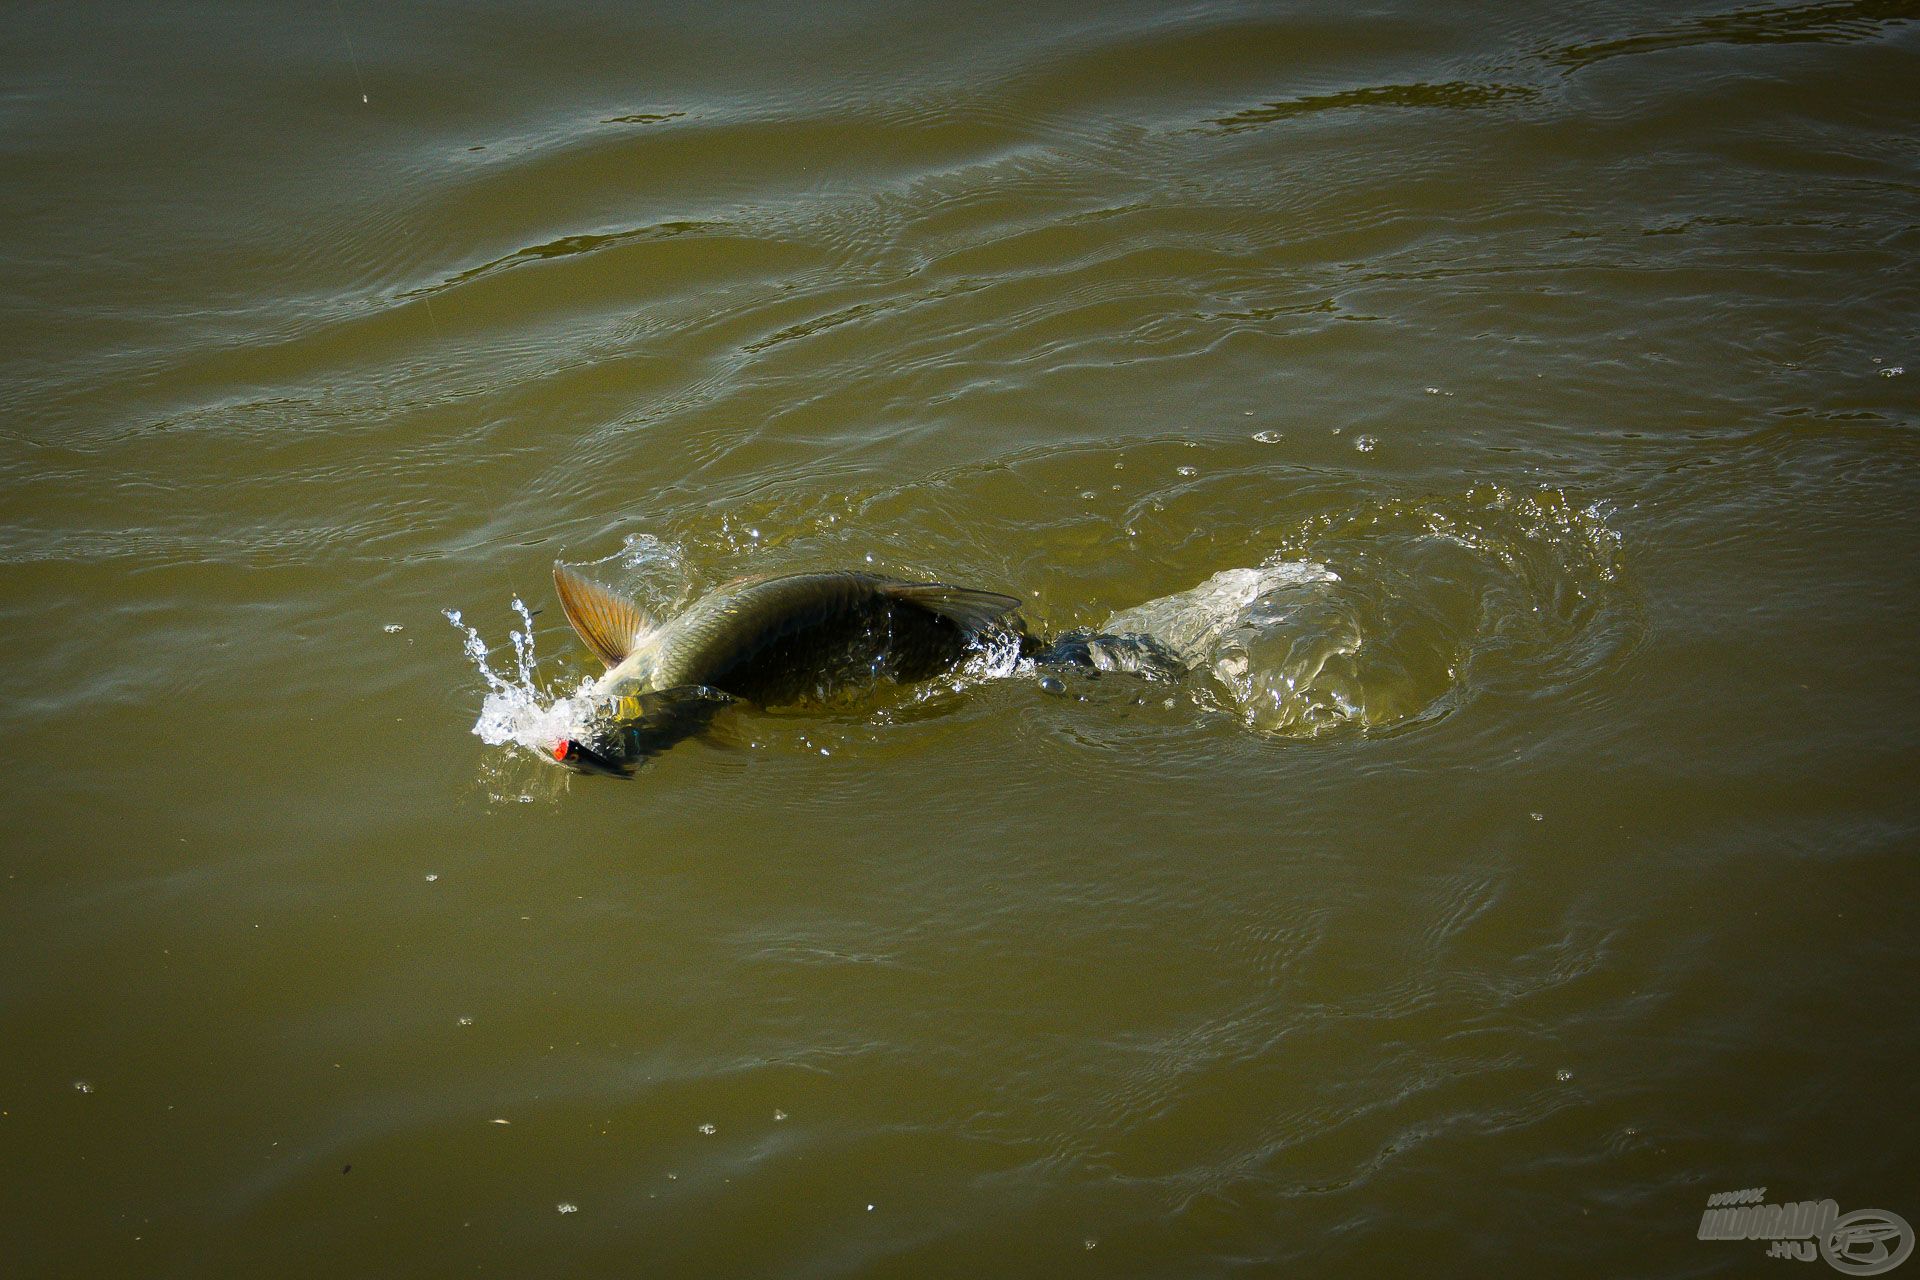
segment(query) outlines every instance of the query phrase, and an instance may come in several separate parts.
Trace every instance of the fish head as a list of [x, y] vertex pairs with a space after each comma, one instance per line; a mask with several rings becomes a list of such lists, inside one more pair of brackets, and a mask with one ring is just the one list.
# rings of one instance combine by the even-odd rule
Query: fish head
[[559, 740], [552, 747], [552, 754], [557, 761], [578, 772], [625, 778], [633, 776], [634, 767], [618, 758], [569, 736]]
[[620, 693], [605, 697], [590, 718], [590, 730], [554, 741], [551, 750], [556, 761], [577, 771], [630, 778], [639, 763], [704, 730], [718, 710], [733, 700], [728, 694], [703, 686], [683, 686], [670, 689]]

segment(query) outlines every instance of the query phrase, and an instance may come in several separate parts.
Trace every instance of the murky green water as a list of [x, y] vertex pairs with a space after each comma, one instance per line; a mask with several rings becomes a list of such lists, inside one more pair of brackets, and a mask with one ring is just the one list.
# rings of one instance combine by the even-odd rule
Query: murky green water
[[[11, 1275], [1747, 1275], [1767, 1246], [1695, 1238], [1708, 1194], [1742, 1188], [1920, 1217], [1916, 716], [1920, 709], [1920, 12], [1913, 4], [1344, 6], [391, 7], [15, 6], [0, 52], [0, 752], [9, 781], [0, 858], [0, 1269]], [[513, 681], [514, 597], [533, 608], [534, 685], [552, 694], [596, 670], [553, 606], [546, 574], [562, 556], [663, 607], [745, 573], [858, 565], [1018, 593], [1038, 628], [1084, 627], [1225, 575], [1268, 575], [1178, 687], [983, 671], [810, 714], [736, 714], [627, 783], [573, 775], [472, 733], [488, 689], [442, 611], [457, 610]]]

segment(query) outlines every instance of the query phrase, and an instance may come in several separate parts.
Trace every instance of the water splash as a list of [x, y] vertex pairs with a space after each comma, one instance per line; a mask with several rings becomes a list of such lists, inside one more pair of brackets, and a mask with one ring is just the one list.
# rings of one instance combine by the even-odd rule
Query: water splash
[[573, 691], [562, 691], [539, 681], [531, 612], [520, 598], [515, 597], [510, 603], [523, 625], [511, 632], [512, 671], [495, 671], [491, 652], [476, 628], [466, 623], [460, 610], [448, 609], [443, 612], [453, 626], [464, 634], [464, 651], [489, 688], [472, 732], [490, 746], [515, 745], [540, 756], [548, 753], [555, 742], [585, 732], [592, 680], [584, 677]]
[[1321, 564], [1303, 561], [1272, 563], [1258, 568], [1237, 568], [1220, 571], [1195, 588], [1113, 613], [1101, 629], [1112, 634], [1145, 634], [1157, 640], [1189, 664], [1197, 665], [1205, 661], [1211, 644], [1226, 631], [1243, 622], [1249, 610], [1264, 597], [1284, 589], [1338, 580], [1338, 576]]
[[1365, 641], [1357, 620], [1337, 607], [1341, 576], [1318, 561], [1274, 558], [1261, 566], [1220, 571], [1192, 589], [1114, 613], [1102, 629], [1113, 633], [1150, 635], [1195, 670], [1209, 675], [1230, 709], [1257, 730], [1310, 735], [1346, 723], [1370, 724], [1381, 718], [1351, 662]]
[[1476, 692], [1504, 688], [1543, 694], [1563, 686], [1625, 646], [1636, 616], [1623, 598], [1619, 535], [1607, 524], [1609, 509], [1598, 503], [1579, 505], [1554, 488], [1525, 493], [1488, 485], [1457, 497], [1416, 501], [1380, 500], [1308, 521], [1259, 567], [1224, 570], [1193, 588], [1115, 613], [1102, 629], [1151, 635], [1206, 678], [1197, 695], [1262, 733], [1309, 737], [1340, 729], [1380, 730], [1443, 714]]
[[588, 567], [616, 563], [623, 579], [648, 603], [665, 604], [685, 597], [693, 584], [682, 547], [651, 534], [636, 533], [627, 535], [619, 552]]

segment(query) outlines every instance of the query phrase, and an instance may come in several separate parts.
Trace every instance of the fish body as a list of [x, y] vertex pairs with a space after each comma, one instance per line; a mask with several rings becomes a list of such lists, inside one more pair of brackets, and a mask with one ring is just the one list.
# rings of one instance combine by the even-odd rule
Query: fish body
[[980, 637], [993, 631], [1022, 635], [1005, 617], [1019, 602], [1011, 596], [941, 583], [913, 582], [854, 571], [817, 572], [746, 580], [723, 587], [665, 623], [654, 624], [635, 604], [557, 564], [555, 584], [569, 623], [609, 667], [589, 693], [599, 721], [591, 743], [570, 739], [555, 744], [555, 758], [583, 770], [624, 773], [624, 762], [651, 755], [705, 727], [719, 707], [736, 700], [774, 707], [882, 680], [919, 681], [952, 669]]
[[1018, 603], [1012, 597], [933, 584], [909, 583], [856, 572], [821, 572], [776, 577], [736, 584], [705, 597], [675, 619], [644, 636], [632, 654], [604, 676], [603, 689], [630, 692], [693, 686], [712, 688], [765, 707], [828, 694], [842, 685], [877, 678], [918, 681], [948, 670], [964, 656], [970, 641]]

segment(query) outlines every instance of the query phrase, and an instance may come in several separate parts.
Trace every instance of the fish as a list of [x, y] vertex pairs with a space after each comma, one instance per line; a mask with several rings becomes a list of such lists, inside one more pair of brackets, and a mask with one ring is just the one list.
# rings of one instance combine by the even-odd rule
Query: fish
[[629, 777], [637, 763], [703, 731], [721, 709], [736, 702], [771, 708], [885, 680], [911, 684], [952, 670], [986, 637], [1007, 636], [1027, 649], [1035, 643], [1012, 613], [1020, 601], [1012, 595], [943, 583], [912, 581], [846, 569], [741, 579], [718, 589], [670, 620], [656, 623], [637, 603], [557, 562], [553, 579], [563, 612], [582, 641], [607, 667], [587, 692], [592, 730], [553, 743], [553, 758], [576, 771]]

